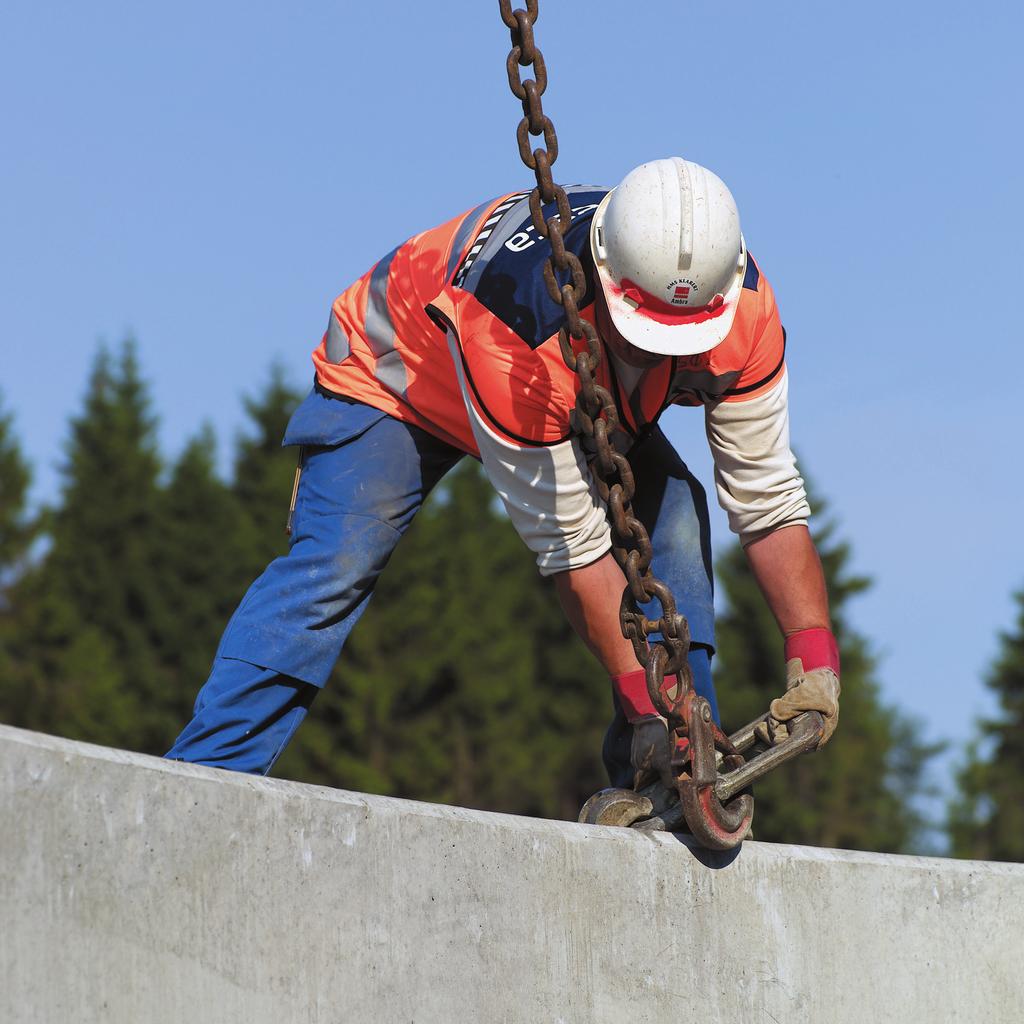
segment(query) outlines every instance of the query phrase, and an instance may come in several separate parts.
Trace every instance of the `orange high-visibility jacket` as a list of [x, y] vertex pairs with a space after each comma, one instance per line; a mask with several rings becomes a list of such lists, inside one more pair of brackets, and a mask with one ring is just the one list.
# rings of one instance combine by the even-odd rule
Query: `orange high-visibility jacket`
[[[550, 247], [532, 227], [526, 192], [490, 200], [399, 245], [335, 300], [326, 333], [313, 355], [317, 379], [324, 388], [354, 398], [422, 428], [472, 454], [480, 454], [467, 414], [467, 400], [496, 435], [523, 446], [553, 446], [566, 440], [577, 389], [576, 375], [564, 365], [556, 336], [565, 319], [560, 306], [549, 297], [541, 272]], [[777, 384], [784, 374], [784, 338], [771, 287], [750, 258], [734, 326], [722, 344], [704, 354], [667, 359], [625, 386], [607, 357], [600, 366], [599, 381], [615, 395], [623, 425], [634, 436], [654, 422], [669, 404], [695, 405], [753, 400]], [[565, 246], [577, 254], [591, 280], [590, 221], [607, 188], [576, 186], [566, 189], [574, 215]], [[586, 319], [593, 316], [593, 281], [580, 308]], [[459, 377], [468, 385], [465, 400]]]

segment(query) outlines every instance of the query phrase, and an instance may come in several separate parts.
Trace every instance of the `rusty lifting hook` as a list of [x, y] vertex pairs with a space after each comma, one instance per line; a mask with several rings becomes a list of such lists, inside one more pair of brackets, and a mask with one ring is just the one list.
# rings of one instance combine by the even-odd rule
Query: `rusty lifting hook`
[[[678, 831], [684, 824], [703, 847], [725, 851], [738, 845], [750, 833], [754, 798], [746, 791], [755, 781], [817, 746], [825, 725], [819, 712], [804, 712], [789, 723], [787, 738], [767, 746], [760, 739], [771, 715], [763, 714], [726, 738], [736, 753], [725, 753], [715, 749], [711, 727], [710, 708], [703, 698], [695, 697], [689, 720], [689, 757], [681, 764], [674, 794], [657, 781], [639, 791], [608, 788], [595, 793], [583, 806], [578, 820], [583, 823], [627, 826], [643, 831]], [[758, 750], [749, 761], [742, 756], [752, 749]]]

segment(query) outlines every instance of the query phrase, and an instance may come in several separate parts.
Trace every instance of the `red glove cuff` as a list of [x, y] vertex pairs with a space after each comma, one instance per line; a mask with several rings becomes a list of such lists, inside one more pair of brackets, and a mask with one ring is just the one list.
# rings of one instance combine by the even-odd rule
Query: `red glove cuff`
[[611, 677], [612, 685], [628, 721], [634, 723], [641, 719], [659, 715], [650, 698], [647, 687], [645, 669], [638, 669]]
[[838, 678], [840, 674], [840, 660], [836, 638], [830, 630], [821, 628], [801, 630], [785, 638], [785, 661], [797, 658], [801, 660], [805, 672], [824, 667], [832, 669]]

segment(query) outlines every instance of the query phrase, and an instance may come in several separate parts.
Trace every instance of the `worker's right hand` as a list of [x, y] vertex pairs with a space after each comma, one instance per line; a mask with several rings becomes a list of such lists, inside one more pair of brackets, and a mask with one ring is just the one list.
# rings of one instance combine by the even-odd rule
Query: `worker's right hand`
[[646, 674], [643, 668], [610, 677], [612, 685], [627, 721], [632, 725], [631, 764], [634, 774], [634, 789], [637, 790], [659, 778], [669, 789], [673, 788], [674, 782], [671, 764], [674, 748], [674, 739], [670, 734], [667, 722], [657, 711], [650, 698], [646, 682]]
[[675, 744], [669, 732], [667, 721], [661, 716], [656, 715], [646, 717], [632, 723], [633, 731], [631, 750], [631, 763], [634, 773], [633, 789], [637, 791], [658, 779], [671, 791], [674, 787], [674, 777], [671, 763]]

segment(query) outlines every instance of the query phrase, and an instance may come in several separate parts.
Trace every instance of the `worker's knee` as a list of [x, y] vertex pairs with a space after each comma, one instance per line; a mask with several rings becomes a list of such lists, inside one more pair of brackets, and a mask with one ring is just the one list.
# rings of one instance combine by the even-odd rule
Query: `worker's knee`
[[357, 515], [333, 514], [308, 517], [289, 554], [274, 561], [252, 586], [229, 623], [218, 651], [221, 656], [259, 664], [318, 686], [325, 684], [348, 636], [367, 605], [375, 585], [400, 536], [392, 528], [375, 519]]

